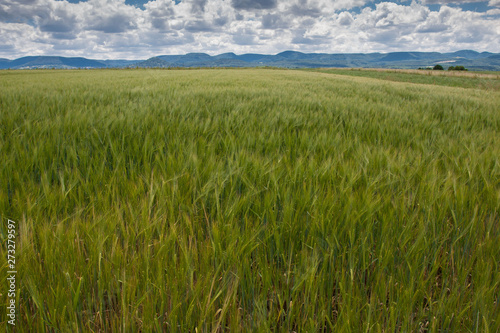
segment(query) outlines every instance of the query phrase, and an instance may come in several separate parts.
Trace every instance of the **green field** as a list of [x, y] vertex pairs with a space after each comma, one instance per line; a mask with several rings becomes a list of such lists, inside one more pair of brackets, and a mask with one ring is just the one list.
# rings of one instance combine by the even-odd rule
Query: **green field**
[[487, 85], [472, 86], [466, 78], [459, 87], [433, 83], [433, 77], [419, 76], [417, 83], [308, 71], [261, 69], [206, 69], [202, 70], [158, 70], [0, 71], [0, 229], [1, 281], [0, 331], [7, 326], [7, 219], [16, 221], [17, 314], [15, 327], [20, 332], [426, 332], [500, 332], [500, 91]]
[[343, 75], [372, 78], [397, 82], [401, 82], [425, 84], [466, 88], [473, 88], [500, 91], [500, 72], [473, 72], [449, 71], [417, 70], [379, 69], [364, 69], [354, 68], [352, 69], [305, 69], [305, 70]]

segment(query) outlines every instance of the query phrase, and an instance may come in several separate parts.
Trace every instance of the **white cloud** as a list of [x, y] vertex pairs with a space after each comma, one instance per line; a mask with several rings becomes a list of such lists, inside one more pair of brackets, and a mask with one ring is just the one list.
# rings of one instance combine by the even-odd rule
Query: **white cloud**
[[[423, 5], [424, 4], [438, 4], [442, 5], [453, 4], [477, 3], [483, 3], [486, 1], [476, 0], [422, 0]], [[500, 0], [489, 0], [488, 5], [489, 6], [500, 6]]]
[[[367, 7], [357, 11], [349, 11], [355, 7], [367, 5], [368, 0], [275, 0], [263, 0], [254, 2], [245, 0], [199, 0], [183, 1], [178, 4], [173, 0], [156, 0], [145, 3], [143, 10], [126, 4], [124, 0], [91, 0], [74, 4], [65, 1], [45, 0], [0, 0], [0, 57], [13, 58], [26, 55], [52, 54], [98, 58], [147, 58], [155, 55], [194, 52], [208, 52], [212, 54], [227, 52], [244, 53], [248, 52], [275, 53], [289, 49], [307, 52], [345, 52], [424, 51], [451, 51], [464, 48], [482, 51], [500, 52], [500, 19], [498, 9], [491, 9], [485, 13], [477, 13], [443, 5], [438, 12], [432, 11], [422, 2], [381, 2], [373, 8]], [[427, 3], [451, 3], [443, 0], [423, 0]], [[500, 0], [491, 0], [490, 4], [499, 4]]]
[[452, 4], [471, 3], [475, 3], [482, 2], [484, 1], [476, 0], [423, 0], [422, 3], [427, 4], [444, 4], [444, 5], [448, 4]]
[[342, 12], [338, 17], [338, 21], [340, 25], [344, 26], [348, 26], [352, 24], [354, 21], [352, 14], [348, 12]]

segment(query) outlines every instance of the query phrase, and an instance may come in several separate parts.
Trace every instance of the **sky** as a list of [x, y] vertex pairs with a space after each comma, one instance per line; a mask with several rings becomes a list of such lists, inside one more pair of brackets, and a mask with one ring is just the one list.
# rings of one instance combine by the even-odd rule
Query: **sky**
[[361, 53], [407, 51], [451, 52], [464, 49], [500, 53], [500, 0], [479, 1], [469, 0], [415, 0], [403, 1], [335, 0], [88, 0], [0, 0], [0, 58], [12, 59], [30, 55], [51, 55], [100, 59], [146, 59], [154, 56], [198, 52], [214, 55], [227, 52], [275, 54], [287, 50], [311, 53]]

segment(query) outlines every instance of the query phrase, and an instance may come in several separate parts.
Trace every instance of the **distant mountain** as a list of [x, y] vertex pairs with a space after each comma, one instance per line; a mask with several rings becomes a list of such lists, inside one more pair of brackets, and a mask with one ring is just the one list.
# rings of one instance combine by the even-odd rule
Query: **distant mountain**
[[165, 61], [167, 65], [161, 67], [246, 67], [250, 65], [247, 62], [241, 61], [237, 55], [233, 53], [227, 53], [215, 56], [211, 56], [207, 54], [203, 53], [191, 53], [184, 55], [165, 55], [157, 57]]
[[341, 54], [313, 53], [305, 53], [294, 51], [285, 51], [275, 55], [259, 54], [246, 54], [238, 55], [234, 53], [225, 53], [213, 56], [203, 53], [190, 53], [183, 55], [162, 55], [144, 60], [95, 60], [83, 58], [71, 58], [52, 56], [30, 56], [12, 60], [0, 59], [0, 69], [67, 68], [111, 68], [142, 67], [151, 68], [174, 67], [251, 67], [266, 66], [290, 68], [343, 67], [379, 68], [415, 68], [433, 66], [440, 63], [444, 67], [461, 65], [472, 70], [493, 70], [500, 71], [500, 54], [485, 52], [480, 53], [472, 50], [463, 50], [455, 52], [446, 53], [430, 52], [408, 52], [374, 53], [365, 54], [361, 53]]
[[384, 61], [399, 61], [414, 60], [419, 58], [415, 55], [409, 52], [396, 52], [388, 54], [386, 56], [379, 60]]
[[214, 58], [219, 59], [237, 59], [238, 57], [235, 53], [229, 52], [231, 53], [226, 53], [215, 56], [214, 57]]
[[238, 59], [243, 60], [243, 61], [252, 63], [256, 62], [260, 62], [266, 58], [266, 55], [262, 54], [244, 54], [239, 56], [238, 55]]
[[98, 68], [105, 67], [103, 63], [98, 61], [79, 57], [77, 58], [66, 58], [60, 57], [61, 62], [65, 65], [68, 66], [76, 68], [86, 67], [87, 68]]
[[144, 60], [100, 60], [98, 61], [102, 63], [107, 67], [113, 67], [111, 68], [118, 67], [125, 67], [133, 65], [142, 61]]
[[0, 62], [1, 68], [25, 69], [38, 68], [101, 68], [106, 66], [101, 62], [80, 57], [72, 58], [61, 57], [47, 56], [29, 56], [20, 58], [7, 62]]
[[130, 66], [136, 67], [147, 68], [169, 67], [169, 63], [168, 62], [157, 57], [153, 57], [149, 59], [148, 60], [136, 63]]
[[203, 53], [190, 53], [180, 56], [160, 56], [159, 58], [168, 62], [171, 67], [209, 67], [211, 62], [213, 61], [213, 57], [207, 54]]
[[482, 54], [472, 50], [460, 50], [462, 51], [458, 51], [451, 54], [450, 55], [457, 57], [459, 57], [469, 59], [474, 59], [484, 57], [481, 55]]
[[296, 60], [305, 59], [319, 55], [320, 54], [306, 54], [301, 52], [293, 51], [286, 51], [279, 53], [275, 56], [280, 57], [287, 59], [291, 59]]

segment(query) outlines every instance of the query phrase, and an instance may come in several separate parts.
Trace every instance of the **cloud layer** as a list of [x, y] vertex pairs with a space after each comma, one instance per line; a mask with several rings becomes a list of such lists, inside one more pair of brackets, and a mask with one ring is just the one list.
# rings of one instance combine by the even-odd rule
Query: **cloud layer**
[[163, 54], [182, 54], [190, 52], [204, 52], [215, 54], [227, 52], [244, 53], [276, 53], [285, 50], [296, 50], [304, 52], [379, 52], [402, 51], [452, 51], [462, 49], [471, 49], [482, 51], [500, 52], [500, 0], [490, 0], [486, 11], [479, 12], [462, 9], [461, 4], [474, 2], [469, 0], [434, 0], [386, 2], [374, 2], [365, 0], [185, 0], [180, 2], [171, 0], [156, 0], [147, 2], [140, 8], [126, 4], [124, 0], [92, 0], [76, 3], [52, 0], [0, 0], [0, 57], [13, 58], [28, 55], [48, 55], [81, 56], [96, 58], [143, 58]]

